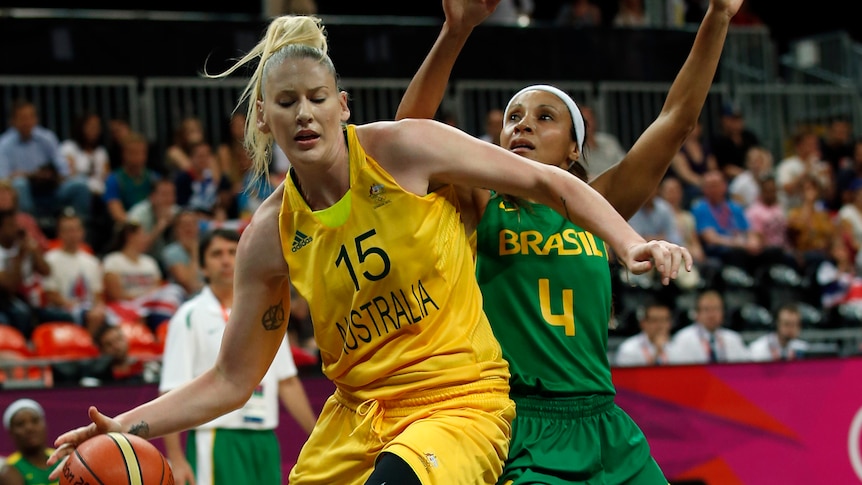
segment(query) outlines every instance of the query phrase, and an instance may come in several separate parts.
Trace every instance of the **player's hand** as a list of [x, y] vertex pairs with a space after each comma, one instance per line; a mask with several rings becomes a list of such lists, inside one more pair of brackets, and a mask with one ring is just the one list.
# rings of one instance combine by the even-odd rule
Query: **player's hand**
[[451, 27], [471, 29], [482, 23], [496, 8], [501, 0], [443, 0], [443, 5], [446, 21]]
[[170, 460], [170, 464], [173, 476], [175, 485], [196, 485], [194, 474], [188, 461], [181, 457], [174, 460]]
[[660, 274], [662, 285], [668, 285], [671, 279], [677, 278], [681, 264], [688, 272], [692, 269], [693, 261], [691, 255], [686, 248], [664, 241], [654, 240], [643, 243], [637, 243], [627, 247], [624, 255], [620, 258], [625, 266], [634, 274], [642, 274], [654, 268]]
[[741, 7], [743, 0], [710, 0], [711, 6], [718, 12], [724, 12], [731, 17], [735, 15]]
[[[51, 465], [59, 461], [67, 459], [77, 446], [88, 439], [100, 434], [105, 434], [111, 432], [123, 432], [121, 424], [113, 419], [106, 416], [99, 412], [95, 406], [91, 406], [88, 411], [89, 417], [93, 423], [70, 431], [63, 434], [56, 439], [54, 444], [56, 449], [48, 459], [46, 464]], [[50, 480], [58, 480], [63, 466], [62, 464], [56, 467], [49, 477]]]

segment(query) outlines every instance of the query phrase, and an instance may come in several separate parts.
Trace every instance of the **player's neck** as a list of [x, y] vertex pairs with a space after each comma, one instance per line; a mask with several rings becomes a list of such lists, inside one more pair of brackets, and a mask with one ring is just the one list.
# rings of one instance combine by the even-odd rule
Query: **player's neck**
[[224, 308], [231, 308], [233, 299], [233, 286], [221, 285], [212, 286], [211, 284], [210, 288], [212, 292], [216, 298]]

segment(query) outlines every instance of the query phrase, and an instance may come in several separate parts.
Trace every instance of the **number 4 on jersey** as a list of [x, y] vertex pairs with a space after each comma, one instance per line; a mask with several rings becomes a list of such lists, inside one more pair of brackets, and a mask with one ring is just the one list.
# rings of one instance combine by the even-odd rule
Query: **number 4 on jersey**
[[563, 309], [563, 314], [554, 314], [551, 309], [550, 286], [550, 280], [545, 278], [539, 280], [539, 296], [542, 315], [546, 322], [551, 325], [564, 327], [566, 336], [575, 336], [576, 331], [575, 324], [573, 296], [573, 289], [564, 288], [562, 291], [562, 296], [561, 300]]

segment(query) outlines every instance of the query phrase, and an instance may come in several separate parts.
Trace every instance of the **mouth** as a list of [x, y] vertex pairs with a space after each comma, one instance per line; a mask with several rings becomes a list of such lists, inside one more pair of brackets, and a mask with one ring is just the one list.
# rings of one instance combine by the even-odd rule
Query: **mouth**
[[314, 131], [308, 130], [303, 130], [298, 132], [294, 139], [295, 141], [300, 142], [309, 142], [317, 139], [321, 136]]
[[516, 153], [523, 153], [534, 150], [535, 146], [527, 140], [521, 139], [516, 139], [511, 142], [509, 146], [509, 151]]

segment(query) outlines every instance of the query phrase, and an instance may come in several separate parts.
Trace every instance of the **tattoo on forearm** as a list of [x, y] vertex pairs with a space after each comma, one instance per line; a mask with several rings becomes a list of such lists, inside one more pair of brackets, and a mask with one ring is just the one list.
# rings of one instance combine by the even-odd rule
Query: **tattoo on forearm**
[[572, 221], [568, 208], [566, 199], [563, 197], [561, 197], [561, 201], [564, 209], [565, 211], [565, 216], [567, 220]]
[[149, 438], [150, 433], [149, 426], [146, 422], [142, 421], [138, 423], [131, 426], [128, 433], [139, 436], [143, 438]]
[[285, 312], [283, 303], [283, 299], [276, 304], [267, 309], [264, 314], [261, 322], [264, 328], [269, 331], [281, 328], [285, 321]]

